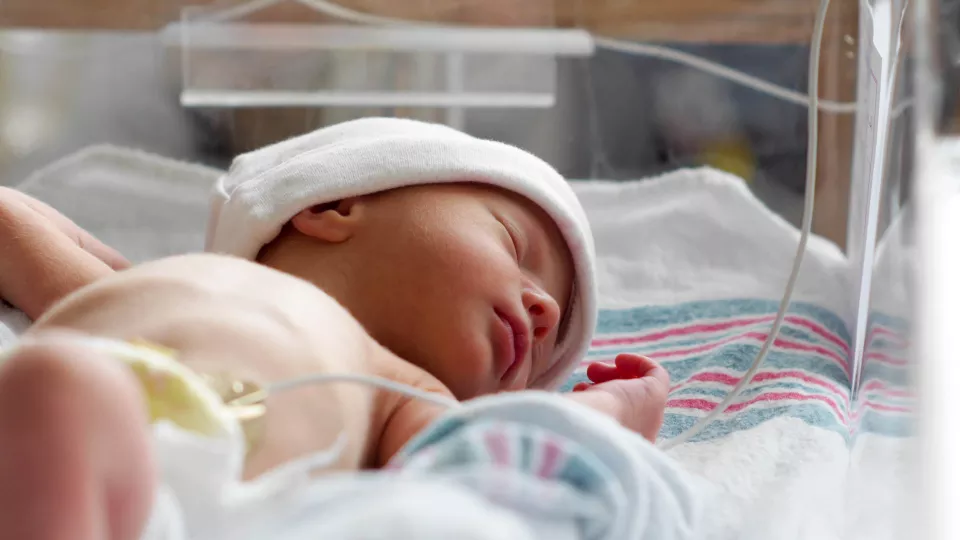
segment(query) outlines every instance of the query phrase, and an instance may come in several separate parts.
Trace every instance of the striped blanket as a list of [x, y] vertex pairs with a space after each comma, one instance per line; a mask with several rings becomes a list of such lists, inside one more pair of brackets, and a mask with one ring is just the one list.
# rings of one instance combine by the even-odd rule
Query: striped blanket
[[[725, 413], [694, 440], [714, 439], [736, 431], [750, 429], [773, 417], [791, 416], [818, 427], [837, 432], [849, 440], [853, 434], [868, 432], [891, 436], [907, 436], [912, 400], [907, 390], [906, 370], [907, 332], [905, 321], [879, 314], [872, 315], [860, 392], [851, 394], [851, 336], [840, 317], [816, 305], [800, 302], [792, 304], [780, 333], [759, 372]], [[697, 419], [713, 409], [736, 384], [754, 360], [769, 331], [777, 309], [777, 302], [769, 300], [735, 299], [602, 311], [594, 341], [586, 361], [567, 383], [567, 388], [585, 379], [585, 365], [594, 361], [612, 361], [618, 353], [629, 352], [647, 355], [661, 362], [674, 380], [661, 437], [670, 438], [689, 428]]]

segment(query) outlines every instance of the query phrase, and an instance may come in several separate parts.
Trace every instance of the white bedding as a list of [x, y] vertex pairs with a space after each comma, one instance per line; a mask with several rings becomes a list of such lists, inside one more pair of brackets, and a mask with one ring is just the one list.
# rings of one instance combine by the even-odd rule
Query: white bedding
[[[575, 187], [590, 217], [596, 239], [602, 305], [606, 308], [669, 304], [734, 297], [779, 299], [794, 253], [799, 231], [764, 208], [739, 180], [713, 170], [691, 170], [633, 183], [584, 182]], [[900, 538], [906, 526], [900, 511], [908, 494], [895, 492], [907, 483], [910, 439], [872, 434], [851, 438], [788, 415], [704, 442], [683, 445], [669, 452], [687, 468], [719, 488], [706, 513], [711, 538]], [[206, 193], [218, 171], [115, 148], [97, 146], [36, 173], [20, 188], [50, 203], [135, 261], [203, 248]], [[851, 311], [846, 261], [836, 247], [819, 238], [812, 239], [794, 298], [824, 307], [849, 323]], [[10, 310], [0, 314], [0, 346], [26, 323]]]

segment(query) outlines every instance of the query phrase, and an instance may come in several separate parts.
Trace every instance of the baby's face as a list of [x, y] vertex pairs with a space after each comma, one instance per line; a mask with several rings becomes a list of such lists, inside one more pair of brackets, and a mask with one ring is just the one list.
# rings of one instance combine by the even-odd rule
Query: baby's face
[[536, 205], [519, 196], [481, 184], [414, 186], [363, 198], [354, 212], [357, 220], [349, 239], [334, 248], [351, 261], [348, 292], [339, 298], [375, 339], [399, 356], [432, 373], [461, 400], [492, 392], [523, 388], [552, 366], [554, 346], [562, 335], [574, 277], [571, 255], [555, 223]]

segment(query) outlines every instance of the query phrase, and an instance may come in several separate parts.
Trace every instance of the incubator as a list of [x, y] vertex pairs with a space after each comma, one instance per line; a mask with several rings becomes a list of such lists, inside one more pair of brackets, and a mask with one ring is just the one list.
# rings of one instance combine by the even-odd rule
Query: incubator
[[[574, 184], [596, 236], [602, 314], [588, 360], [605, 360], [624, 350], [649, 355], [670, 370], [673, 385], [659, 447], [706, 484], [710, 538], [951, 538], [960, 528], [944, 501], [958, 499], [950, 412], [957, 409], [949, 350], [956, 318], [954, 224], [959, 157], [960, 3], [953, 0], [676, 0], [672, 2], [541, 0], [308, 0], [48, 1], [8, 0], [0, 5], [0, 184], [16, 186], [49, 202], [135, 261], [201, 248], [207, 188], [235, 155], [326, 125], [365, 116], [398, 116], [448, 124], [470, 134], [515, 145], [545, 159]], [[583, 380], [581, 369], [567, 387]]]

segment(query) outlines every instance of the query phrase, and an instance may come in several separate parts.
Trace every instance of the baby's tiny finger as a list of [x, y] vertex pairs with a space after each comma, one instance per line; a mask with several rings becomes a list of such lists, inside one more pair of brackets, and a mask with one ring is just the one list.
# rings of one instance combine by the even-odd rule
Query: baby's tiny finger
[[621, 353], [615, 359], [615, 364], [620, 374], [621, 378], [626, 379], [641, 378], [648, 370], [649, 363], [645, 357], [630, 353]]
[[599, 362], [594, 362], [588, 366], [586, 373], [588, 378], [595, 383], [602, 383], [621, 378], [620, 370], [615, 365]]
[[637, 378], [652, 375], [652, 371], [660, 367], [658, 363], [648, 357], [636, 354], [628, 353], [624, 353], [617, 356], [615, 360], [617, 368], [622, 372], [623, 376], [630, 378]]
[[77, 244], [83, 249], [103, 262], [112, 269], [116, 271], [124, 270], [130, 267], [131, 263], [122, 255], [116, 250], [100, 241], [85, 230], [75, 227], [76, 239]]

